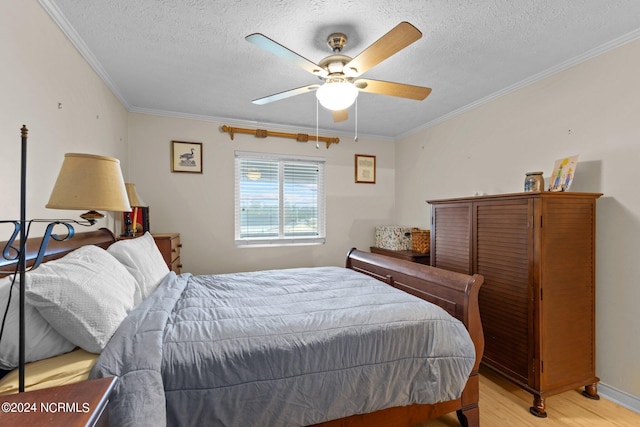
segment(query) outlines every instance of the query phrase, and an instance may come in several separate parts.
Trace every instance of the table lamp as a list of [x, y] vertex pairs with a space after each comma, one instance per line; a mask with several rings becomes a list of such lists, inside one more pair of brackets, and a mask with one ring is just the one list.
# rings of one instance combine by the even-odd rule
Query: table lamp
[[[36, 259], [30, 269], [36, 269], [41, 262], [50, 238], [60, 241], [72, 238], [74, 234], [73, 224], [89, 226], [94, 224], [98, 218], [105, 217], [96, 210], [123, 212], [121, 211], [131, 211], [118, 159], [102, 156], [87, 154], [67, 153], [46, 208], [90, 211], [79, 216], [85, 221], [68, 220], [50, 220], [26, 219], [26, 170], [28, 130], [24, 124], [21, 129], [21, 155], [20, 220], [0, 220], [0, 223], [13, 223], [14, 230], [5, 248], [1, 248], [3, 257], [8, 260], [17, 261], [14, 279], [19, 278], [20, 299], [19, 304], [20, 317], [19, 322], [19, 392], [24, 392], [25, 350], [25, 285], [26, 263], [26, 243], [30, 227], [33, 222], [48, 222]], [[61, 237], [53, 233], [54, 226], [60, 224], [66, 226], [68, 235]], [[14, 242], [19, 235], [19, 240], [17, 249]]]

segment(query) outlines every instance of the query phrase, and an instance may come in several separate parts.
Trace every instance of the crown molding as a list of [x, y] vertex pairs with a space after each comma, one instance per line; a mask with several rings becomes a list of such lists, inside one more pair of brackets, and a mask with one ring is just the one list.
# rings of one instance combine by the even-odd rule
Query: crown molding
[[112, 80], [100, 62], [91, 51], [81, 37], [71, 25], [65, 16], [54, 3], [49, 0], [38, 0], [40, 4], [58, 26], [81, 55], [120, 101], [127, 110], [129, 110], [129, 106], [127, 101]]
[[430, 128], [494, 100], [498, 98], [513, 92], [577, 65], [640, 38], [640, 28], [613, 40], [609, 42], [587, 51], [570, 59], [536, 74], [469, 104], [437, 118], [425, 124], [399, 135], [395, 140], [400, 140], [424, 130]]

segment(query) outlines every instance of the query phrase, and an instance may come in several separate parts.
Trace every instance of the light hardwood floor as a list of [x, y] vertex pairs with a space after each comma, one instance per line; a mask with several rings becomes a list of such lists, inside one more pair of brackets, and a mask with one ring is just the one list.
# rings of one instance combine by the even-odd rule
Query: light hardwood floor
[[[640, 426], [640, 415], [604, 398], [596, 401], [582, 397], [581, 390], [569, 391], [546, 399], [547, 418], [536, 418], [528, 412], [532, 402], [532, 395], [524, 391], [501, 377], [490, 370], [481, 368], [480, 389], [480, 418], [482, 427], [620, 427], [635, 427]], [[460, 427], [455, 414], [449, 414], [438, 419], [423, 423], [415, 427]]]

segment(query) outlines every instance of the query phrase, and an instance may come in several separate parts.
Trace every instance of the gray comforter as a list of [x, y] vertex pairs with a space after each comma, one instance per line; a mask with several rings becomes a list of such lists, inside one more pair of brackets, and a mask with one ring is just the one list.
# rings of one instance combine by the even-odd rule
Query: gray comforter
[[464, 326], [441, 309], [360, 273], [337, 266], [204, 276], [169, 274], [154, 293], [129, 314], [100, 356], [91, 374], [92, 378], [115, 375], [121, 377], [110, 403], [111, 426], [303, 426], [355, 414], [414, 403], [433, 403], [459, 397], [474, 363], [474, 347]]

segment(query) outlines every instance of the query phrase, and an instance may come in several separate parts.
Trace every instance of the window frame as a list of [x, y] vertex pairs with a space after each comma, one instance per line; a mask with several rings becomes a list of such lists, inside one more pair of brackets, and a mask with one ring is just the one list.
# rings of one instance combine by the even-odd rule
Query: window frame
[[[321, 157], [301, 156], [297, 155], [253, 152], [236, 151], [234, 158], [234, 243], [238, 247], [281, 246], [304, 245], [317, 245], [326, 243], [326, 188], [325, 175], [326, 159]], [[241, 188], [243, 161], [253, 161], [277, 162], [278, 202], [278, 237], [242, 237], [241, 220]], [[309, 165], [313, 165], [318, 168], [317, 185], [316, 225], [317, 231], [317, 236], [304, 236], [298, 237], [285, 235], [285, 225], [286, 215], [284, 214], [286, 202], [284, 195], [284, 186], [285, 182], [284, 165], [295, 163]]]

